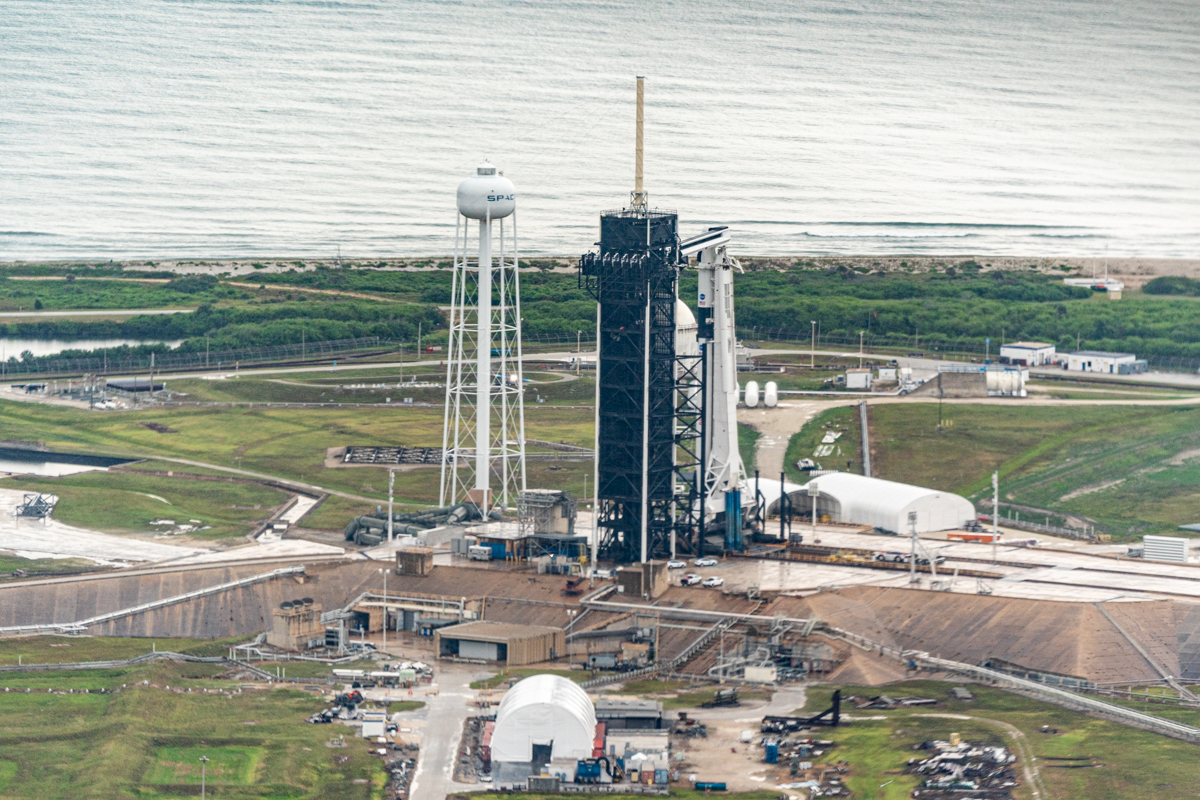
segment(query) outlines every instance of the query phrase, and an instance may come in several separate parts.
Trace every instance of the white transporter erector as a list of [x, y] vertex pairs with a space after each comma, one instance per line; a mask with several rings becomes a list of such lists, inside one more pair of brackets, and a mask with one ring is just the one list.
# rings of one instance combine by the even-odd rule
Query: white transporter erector
[[703, 455], [705, 477], [702, 502], [706, 521], [722, 511], [725, 516], [725, 549], [742, 550], [742, 492], [746, 485], [745, 469], [738, 447], [737, 409], [739, 390], [737, 379], [735, 318], [734, 314], [733, 271], [741, 268], [726, 250], [731, 238], [727, 226], [709, 228], [706, 232], [680, 243], [682, 256], [698, 255], [698, 340], [703, 345], [705, 386], [703, 405], [705, 421]]
[[[458, 186], [455, 253], [450, 319], [440, 503], [443, 507], [465, 501], [475, 503], [485, 516], [493, 506], [509, 507], [526, 487], [520, 307], [517, 258], [514, 185], [487, 162]], [[477, 257], [471, 255], [471, 221], [477, 221]], [[493, 471], [499, 479], [496, 490], [490, 485]]]

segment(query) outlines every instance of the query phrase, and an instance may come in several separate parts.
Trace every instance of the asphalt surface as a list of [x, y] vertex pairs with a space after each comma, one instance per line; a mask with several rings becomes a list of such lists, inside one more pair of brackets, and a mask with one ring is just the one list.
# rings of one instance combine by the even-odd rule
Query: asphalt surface
[[[438, 675], [439, 693], [427, 699], [427, 714], [417, 769], [409, 793], [410, 800], [441, 800], [454, 791], [479, 791], [480, 785], [453, 782], [453, 773], [460, 745], [465, 720], [475, 712], [476, 691], [469, 688], [469, 684], [478, 677], [478, 673], [440, 671]], [[493, 673], [484, 673], [484, 678]]]

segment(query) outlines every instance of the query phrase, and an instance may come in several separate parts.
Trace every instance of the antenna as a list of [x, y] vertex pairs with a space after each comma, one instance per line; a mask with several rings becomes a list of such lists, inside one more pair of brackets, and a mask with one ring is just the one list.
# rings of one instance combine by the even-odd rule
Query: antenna
[[644, 76], [636, 76], [636, 123], [635, 146], [635, 188], [631, 196], [631, 206], [633, 210], [646, 211], [648, 204], [648, 196], [644, 189], [643, 184], [644, 170], [643, 172], [644, 122]]

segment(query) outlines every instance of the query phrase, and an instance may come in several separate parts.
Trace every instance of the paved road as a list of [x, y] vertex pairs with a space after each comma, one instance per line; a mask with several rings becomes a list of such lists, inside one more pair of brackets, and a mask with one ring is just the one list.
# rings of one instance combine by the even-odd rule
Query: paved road
[[440, 671], [438, 677], [439, 694], [428, 699], [427, 714], [418, 765], [409, 793], [411, 800], [442, 800], [450, 793], [456, 791], [478, 791], [481, 787], [475, 784], [461, 784], [453, 781], [453, 773], [462, 736], [464, 721], [474, 713], [477, 694], [468, 684], [477, 678], [475, 673]]

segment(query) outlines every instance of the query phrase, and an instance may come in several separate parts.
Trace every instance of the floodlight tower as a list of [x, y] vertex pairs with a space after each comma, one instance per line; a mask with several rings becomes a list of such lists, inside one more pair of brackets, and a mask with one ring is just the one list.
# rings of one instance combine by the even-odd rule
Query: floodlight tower
[[698, 281], [698, 338], [702, 348], [705, 417], [703, 502], [706, 519], [723, 508], [725, 515], [725, 550], [742, 550], [742, 511], [741, 492], [746, 480], [745, 468], [738, 447], [737, 409], [739, 394], [736, 359], [736, 332], [734, 312], [733, 270], [741, 271], [740, 265], [726, 252], [731, 236], [727, 227], [720, 225], [682, 242], [680, 248], [682, 257], [697, 255]]
[[[485, 515], [496, 504], [507, 509], [526, 487], [520, 309], [514, 185], [486, 161], [458, 187], [455, 251], [450, 318], [440, 496], [441, 506], [467, 501], [475, 503]], [[471, 220], [478, 221], [477, 256], [470, 256]], [[499, 472], [498, 492], [491, 487], [492, 470]], [[505, 219], [512, 218], [506, 233]]]

